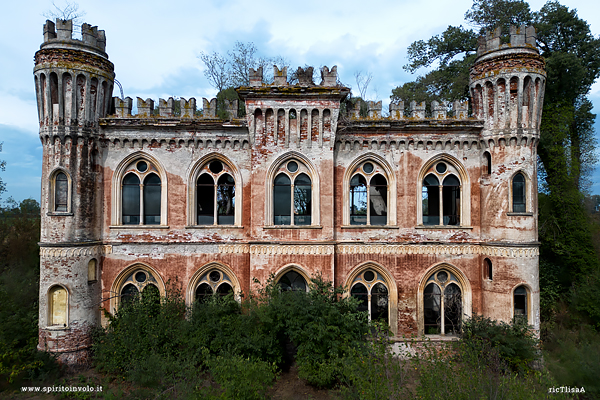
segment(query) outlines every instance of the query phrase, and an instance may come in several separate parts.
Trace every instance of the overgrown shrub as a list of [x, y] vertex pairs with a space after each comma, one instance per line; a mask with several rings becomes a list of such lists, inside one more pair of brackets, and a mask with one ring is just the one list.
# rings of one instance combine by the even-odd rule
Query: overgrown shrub
[[538, 359], [540, 354], [537, 341], [532, 328], [520, 320], [516, 320], [510, 324], [496, 321], [475, 314], [473, 317], [463, 323], [461, 344], [464, 348], [464, 354], [470, 354], [469, 351], [480, 352], [483, 359], [493, 362], [496, 357], [514, 372], [525, 372], [530, 370]]

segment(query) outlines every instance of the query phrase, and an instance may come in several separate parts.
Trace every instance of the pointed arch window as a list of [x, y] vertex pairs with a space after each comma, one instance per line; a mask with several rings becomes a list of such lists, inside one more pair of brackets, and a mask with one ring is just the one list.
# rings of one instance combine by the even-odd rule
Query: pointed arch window
[[122, 212], [121, 219], [123, 225], [160, 225], [163, 205], [162, 198], [162, 183], [156, 168], [145, 160], [137, 160], [129, 165], [126, 169], [121, 185], [121, 208]]
[[201, 168], [200, 173], [196, 182], [196, 213], [197, 217], [196, 222], [199, 225], [235, 225], [236, 190], [235, 180], [233, 177], [233, 173], [228, 165], [219, 160], [213, 160]]
[[350, 225], [388, 225], [388, 181], [384, 170], [378, 165], [370, 161], [366, 161], [357, 167], [349, 182], [349, 187]]
[[382, 321], [389, 325], [389, 291], [385, 281], [382, 276], [378, 272], [371, 269], [368, 269], [358, 275], [354, 280], [350, 291], [350, 295], [360, 301], [358, 311], [367, 311], [369, 316], [369, 320], [378, 321]]
[[312, 182], [308, 168], [302, 162], [295, 160], [289, 160], [282, 164], [279, 169], [273, 182], [273, 221], [274, 225], [292, 225], [303, 226], [312, 224]]
[[525, 286], [521, 285], [516, 288], [513, 293], [514, 315], [514, 320], [519, 320], [523, 322], [528, 323], [528, 298], [529, 292]]
[[305, 278], [298, 272], [294, 270], [290, 270], [283, 275], [278, 281], [282, 291], [302, 291], [306, 292], [308, 290], [308, 286]]
[[513, 212], [526, 212], [526, 182], [525, 178], [523, 174], [519, 172], [513, 177], [512, 182], [512, 206]]
[[230, 277], [224, 272], [219, 269], [212, 269], [201, 276], [197, 283], [195, 291], [195, 300], [199, 302], [204, 302], [215, 293], [222, 296], [233, 293], [233, 284]]
[[463, 307], [462, 290], [459, 281], [454, 274], [445, 270], [441, 270], [429, 276], [423, 293], [424, 329], [424, 334], [456, 334], [460, 333], [462, 322]]
[[446, 225], [455, 226], [461, 224], [461, 196], [462, 188], [458, 172], [453, 166], [443, 161], [440, 161], [430, 168], [422, 182], [421, 191], [421, 215], [423, 225]]
[[120, 304], [126, 304], [138, 299], [140, 295], [147, 295], [152, 296], [152, 298], [159, 301], [160, 299], [160, 291], [158, 286], [158, 282], [154, 275], [145, 269], [140, 268], [133, 271], [125, 278], [119, 290]]

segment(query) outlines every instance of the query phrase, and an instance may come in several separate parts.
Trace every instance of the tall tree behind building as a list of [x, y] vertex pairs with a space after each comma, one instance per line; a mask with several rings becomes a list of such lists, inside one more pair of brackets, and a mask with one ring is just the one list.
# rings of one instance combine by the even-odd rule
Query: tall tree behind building
[[404, 68], [410, 72], [439, 63], [436, 68], [422, 76], [393, 90], [391, 100], [404, 100], [406, 104], [412, 100], [420, 101], [465, 99], [469, 97], [469, 68], [476, 56], [477, 37], [500, 25], [506, 34], [510, 25], [534, 24], [538, 35], [538, 46], [547, 63], [547, 78], [541, 129], [541, 139], [538, 149], [541, 170], [540, 179], [543, 189], [540, 195], [540, 233], [542, 258], [558, 266], [556, 279], [564, 289], [592, 274], [598, 274], [599, 263], [592, 244], [592, 238], [583, 200], [596, 159], [595, 155], [596, 143], [593, 127], [595, 115], [591, 113], [592, 105], [587, 96], [593, 83], [600, 75], [600, 40], [592, 35], [588, 23], [579, 18], [576, 11], [550, 0], [537, 12], [532, 12], [527, 2], [518, 0], [474, 0], [472, 7], [465, 13], [465, 19], [473, 28], [449, 26], [442, 34], [412, 43], [408, 49], [409, 62]]

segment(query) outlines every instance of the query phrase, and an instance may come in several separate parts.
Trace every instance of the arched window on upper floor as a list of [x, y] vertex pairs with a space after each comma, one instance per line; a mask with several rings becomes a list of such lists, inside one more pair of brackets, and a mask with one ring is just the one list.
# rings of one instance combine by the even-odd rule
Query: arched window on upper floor
[[526, 180], [523, 174], [519, 172], [513, 177], [512, 182], [512, 212], [526, 212]]
[[113, 178], [113, 225], [141, 226], [152, 225], [162, 226], [166, 225], [166, 188], [163, 169], [154, 161], [145, 156], [135, 155], [128, 156], [117, 169]]
[[470, 223], [468, 189], [465, 188], [464, 181], [466, 174], [461, 168], [456, 166], [448, 160], [438, 159], [429, 162], [421, 172], [422, 179], [420, 183], [419, 222], [425, 226], [456, 226], [467, 225]]
[[61, 169], [57, 169], [50, 175], [49, 206], [49, 212], [58, 214], [71, 213], [71, 179], [69, 174], [65, 171]]
[[202, 168], [196, 183], [197, 215], [197, 225], [235, 225], [235, 220], [236, 188], [234, 179], [229, 167], [219, 160], [213, 160]]
[[312, 225], [312, 183], [309, 170], [303, 163], [296, 159], [292, 159], [283, 163], [279, 168], [273, 182], [273, 225]]
[[386, 161], [374, 155], [364, 155], [350, 165], [344, 177], [346, 190], [344, 194], [344, 203], [347, 208], [343, 218], [344, 225], [385, 226], [395, 224], [395, 187], [393, 183], [393, 175]]

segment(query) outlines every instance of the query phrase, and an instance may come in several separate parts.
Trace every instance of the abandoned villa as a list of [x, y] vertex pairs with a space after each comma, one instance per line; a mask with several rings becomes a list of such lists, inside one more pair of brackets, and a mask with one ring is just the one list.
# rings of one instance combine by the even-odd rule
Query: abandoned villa
[[441, 340], [458, 332], [462, 320], [476, 313], [505, 322], [520, 317], [539, 330], [537, 174], [536, 153], [546, 77], [544, 60], [539, 54], [533, 27], [511, 27], [509, 44], [502, 42], [499, 29], [480, 39], [476, 59], [470, 71], [470, 102], [419, 104], [390, 103], [388, 116], [382, 116], [381, 101], [346, 107], [350, 89], [338, 83], [336, 67], [321, 69], [321, 82], [314, 83], [312, 68], [298, 69], [295, 81], [288, 80], [287, 69], [275, 69], [273, 82], [264, 82], [262, 69], [250, 70], [250, 84], [236, 89], [244, 105], [225, 101], [225, 109], [217, 111], [217, 102], [204, 99], [200, 112], [194, 99], [160, 99], [155, 110], [154, 101], [138, 99], [135, 114], [131, 98], [113, 97], [114, 67], [105, 51], [105, 32], [84, 23], [81, 39], [72, 39], [72, 20], [45, 23], [44, 40], [35, 57], [34, 75], [43, 149], [39, 349], [56, 353], [68, 365], [87, 362], [91, 327], [107, 323], [101, 309], [113, 312], [136, 294], [150, 290], [165, 293], [168, 281], [180, 288], [188, 305], [213, 293], [241, 295], [256, 289], [255, 278], [264, 284], [272, 274], [283, 290], [307, 290], [311, 277], [319, 275], [357, 297], [370, 319], [386, 321], [397, 341], [405, 334], [425, 335]]

